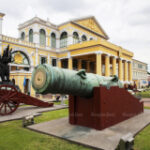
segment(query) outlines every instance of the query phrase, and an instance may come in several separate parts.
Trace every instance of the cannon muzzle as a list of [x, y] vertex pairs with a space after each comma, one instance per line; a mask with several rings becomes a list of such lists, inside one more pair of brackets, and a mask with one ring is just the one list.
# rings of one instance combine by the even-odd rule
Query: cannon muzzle
[[38, 65], [34, 70], [32, 76], [32, 85], [35, 91], [40, 94], [46, 94], [50, 93], [55, 94], [59, 93], [60, 94], [70, 94], [75, 96], [90, 97], [93, 95], [93, 89], [94, 87], [105, 86], [108, 88], [109, 88], [112, 86], [118, 86], [121, 88], [124, 86], [120, 80], [119, 81], [117, 76], [109, 77], [100, 76], [96, 74], [90, 73], [86, 73], [84, 69], [77, 71], [67, 69], [63, 69], [56, 67], [51, 67], [53, 66], [46, 64], [42, 64], [44, 65]]

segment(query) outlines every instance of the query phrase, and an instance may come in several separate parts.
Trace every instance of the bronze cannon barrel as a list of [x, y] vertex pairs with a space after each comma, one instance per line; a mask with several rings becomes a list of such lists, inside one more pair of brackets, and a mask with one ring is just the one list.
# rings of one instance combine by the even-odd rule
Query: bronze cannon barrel
[[66, 69], [64, 69], [56, 67], [51, 67], [53, 66], [46, 64], [42, 64], [44, 65], [39, 65], [36, 67], [35, 68], [32, 74], [32, 85], [34, 89], [37, 93], [44, 94], [52, 93], [55, 94], [59, 93], [60, 94], [68, 94], [85, 97], [91, 97], [93, 92], [93, 88], [102, 85], [100, 86], [105, 86], [108, 88], [111, 86], [118, 86], [122, 89], [123, 85], [121, 81], [119, 81], [117, 76], [111, 77], [106, 77], [91, 73], [86, 73], [84, 69], [77, 71]]

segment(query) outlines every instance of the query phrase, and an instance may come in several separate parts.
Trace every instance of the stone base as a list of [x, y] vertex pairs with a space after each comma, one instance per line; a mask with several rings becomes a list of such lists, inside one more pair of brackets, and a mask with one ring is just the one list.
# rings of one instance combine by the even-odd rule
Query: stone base
[[145, 110], [144, 113], [138, 115], [122, 122], [113, 126], [100, 131], [95, 129], [79, 126], [74, 125], [70, 125], [68, 122], [68, 118], [63, 118], [56, 120], [51, 121], [33, 125], [29, 126], [28, 128], [35, 131], [47, 134], [52, 135], [77, 143], [91, 147], [106, 150], [113, 150], [116, 148], [119, 143], [120, 139], [127, 134], [131, 133], [134, 136], [150, 123], [150, 110]]
[[123, 88], [115, 87], [110, 87], [110, 89], [106, 89], [108, 88], [101, 86], [99, 87], [95, 87], [93, 91], [93, 97], [89, 98], [86, 98], [78, 96], [69, 96], [69, 122], [73, 125], [86, 126], [84, 127], [94, 128], [98, 130], [101, 130], [112, 126], [125, 120], [135, 116], [143, 112], [143, 102], [139, 101], [135, 96], [131, 95], [128, 91]]

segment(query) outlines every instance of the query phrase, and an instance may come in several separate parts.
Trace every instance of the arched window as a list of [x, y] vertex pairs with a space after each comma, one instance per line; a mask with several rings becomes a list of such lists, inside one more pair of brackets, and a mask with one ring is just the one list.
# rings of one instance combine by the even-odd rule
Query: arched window
[[29, 31], [29, 42], [33, 42], [33, 30], [31, 28]]
[[46, 46], [46, 34], [44, 29], [40, 29], [40, 45], [42, 46]]
[[82, 41], [87, 41], [87, 38], [84, 34], [82, 37]]
[[23, 31], [21, 34], [21, 40], [25, 40], [25, 33]]
[[79, 36], [77, 32], [74, 32], [73, 35], [73, 44], [79, 43]]
[[51, 36], [51, 46], [52, 48], [56, 48], [56, 37], [55, 33], [52, 33]]
[[67, 32], [63, 32], [60, 37], [60, 48], [67, 47]]

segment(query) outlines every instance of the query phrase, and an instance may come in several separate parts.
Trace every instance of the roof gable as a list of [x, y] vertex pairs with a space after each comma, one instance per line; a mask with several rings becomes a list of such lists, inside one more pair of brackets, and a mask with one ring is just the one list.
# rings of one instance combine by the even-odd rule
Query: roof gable
[[93, 15], [92, 17], [88, 17], [80, 19], [72, 20], [74, 22], [86, 28], [99, 34], [106, 39], [108, 39], [108, 37], [106, 33], [104, 31], [100, 25], [97, 21], [95, 17]]
[[58, 27], [50, 22], [49, 21], [48, 19], [47, 21], [42, 19], [38, 17], [35, 17], [23, 23], [18, 25], [18, 28], [19, 30], [27, 27], [28, 26], [33, 25], [31, 24], [37, 23], [45, 26], [52, 27], [56, 29]]

